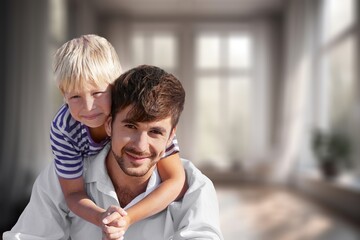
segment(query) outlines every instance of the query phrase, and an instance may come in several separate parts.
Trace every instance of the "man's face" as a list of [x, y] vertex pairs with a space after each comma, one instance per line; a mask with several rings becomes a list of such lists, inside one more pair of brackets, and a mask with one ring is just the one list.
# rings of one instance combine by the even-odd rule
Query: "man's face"
[[130, 111], [131, 107], [129, 106], [117, 114], [112, 124], [111, 122], [111, 118], [107, 121], [106, 126], [107, 131], [111, 138], [111, 153], [124, 173], [130, 176], [139, 177], [145, 176], [147, 173], [151, 173], [150, 171], [165, 153], [166, 146], [170, 143], [175, 132], [175, 129], [172, 130], [171, 121], [171, 117], [169, 117], [159, 121], [147, 122], [133, 122], [127, 118], [127, 113]]

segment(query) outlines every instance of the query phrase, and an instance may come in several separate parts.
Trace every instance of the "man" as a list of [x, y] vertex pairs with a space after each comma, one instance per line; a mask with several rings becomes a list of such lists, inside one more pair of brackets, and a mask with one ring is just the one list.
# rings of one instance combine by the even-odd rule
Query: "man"
[[[115, 205], [126, 209], [142, 199], [159, 186], [161, 181], [156, 169], [156, 164], [160, 159], [175, 133], [177, 124], [184, 105], [185, 93], [180, 82], [172, 75], [156, 67], [143, 65], [125, 72], [115, 83], [112, 92], [112, 104], [111, 115], [105, 125], [106, 131], [111, 138], [111, 144], [107, 145], [94, 159], [87, 159], [84, 164], [84, 173], [85, 185], [87, 193], [96, 204], [110, 211]], [[125, 239], [134, 239], [138, 240], [147, 239], [223, 239], [220, 231], [218, 206], [216, 194], [212, 182], [197, 169], [188, 160], [182, 160], [186, 172], [188, 189], [182, 199], [172, 203], [163, 211], [146, 219], [133, 224], [126, 230]], [[41, 173], [34, 184], [30, 202], [11, 231], [4, 233], [3, 239], [102, 239], [102, 229], [78, 217], [67, 208], [52, 164]]]

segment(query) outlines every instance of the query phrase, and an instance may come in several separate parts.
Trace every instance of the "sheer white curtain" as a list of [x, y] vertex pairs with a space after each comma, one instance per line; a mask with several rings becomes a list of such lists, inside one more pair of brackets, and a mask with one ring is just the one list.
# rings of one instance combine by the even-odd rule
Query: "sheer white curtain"
[[6, 15], [5, 32], [1, 35], [5, 40], [5, 51], [2, 55], [5, 59], [5, 74], [2, 78], [1, 97], [0, 107], [1, 111], [0, 166], [1, 201], [0, 208], [1, 215], [0, 226], [4, 227], [7, 221], [15, 217], [14, 212], [27, 198], [33, 181], [39, 170], [47, 162], [51, 161], [51, 154], [49, 142], [49, 128], [52, 114], [50, 102], [49, 86], [53, 85], [49, 77], [51, 72], [51, 60], [48, 46], [50, 42], [47, 29], [48, 19], [48, 1], [44, 0], [35, 1], [10, 0], [5, 3]]
[[285, 21], [286, 25], [285, 34], [285, 40], [284, 77], [282, 108], [282, 112], [281, 121], [278, 126], [281, 132], [280, 139], [275, 158], [273, 168], [272, 180], [283, 182], [287, 181], [294, 171], [297, 166], [304, 147], [308, 142], [310, 132], [308, 131], [311, 120], [311, 85], [313, 81], [314, 53], [314, 41], [316, 34], [317, 1], [308, 0], [300, 1], [289, 1]]

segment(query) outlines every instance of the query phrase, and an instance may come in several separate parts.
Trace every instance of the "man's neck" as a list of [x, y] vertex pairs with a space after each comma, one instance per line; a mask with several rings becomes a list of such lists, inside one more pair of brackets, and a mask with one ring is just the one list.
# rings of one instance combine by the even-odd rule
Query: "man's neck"
[[112, 155], [111, 150], [107, 156], [106, 161], [106, 165], [107, 171], [112, 182], [118, 197], [119, 202], [121, 207], [125, 207], [136, 197], [145, 191], [150, 177], [146, 176], [147, 177], [134, 177], [126, 175], [122, 170]]

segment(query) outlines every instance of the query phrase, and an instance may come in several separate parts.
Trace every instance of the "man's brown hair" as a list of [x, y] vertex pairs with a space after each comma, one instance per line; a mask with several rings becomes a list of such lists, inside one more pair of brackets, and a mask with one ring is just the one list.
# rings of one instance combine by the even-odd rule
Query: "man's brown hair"
[[121, 75], [114, 83], [112, 90], [112, 104], [111, 113], [114, 119], [117, 113], [129, 106], [133, 106], [128, 114], [128, 118], [135, 122], [147, 122], [165, 119], [170, 116], [172, 123], [172, 127], [176, 126], [184, 106], [185, 98], [185, 92], [180, 81], [173, 75], [158, 67], [147, 65], [142, 65], [129, 70]]

